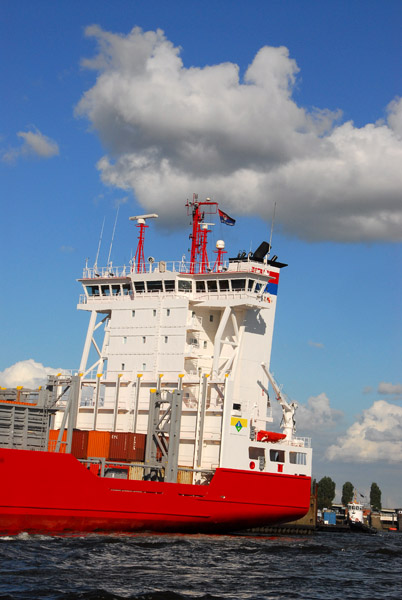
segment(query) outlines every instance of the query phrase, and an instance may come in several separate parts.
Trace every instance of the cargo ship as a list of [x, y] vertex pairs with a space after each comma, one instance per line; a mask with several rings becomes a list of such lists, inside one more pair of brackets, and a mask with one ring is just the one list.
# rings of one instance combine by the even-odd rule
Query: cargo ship
[[[190, 256], [175, 262], [145, 258], [145, 234], [156, 213], [130, 217], [138, 231], [138, 246], [129, 266], [117, 267], [111, 264], [84, 268], [78, 309], [90, 314], [78, 372], [50, 376], [47, 385], [36, 391], [19, 390], [18, 397], [0, 393], [0, 533], [134, 532], [139, 531], [220, 533], [296, 520], [308, 511], [310, 500], [312, 448], [309, 438], [295, 436], [295, 404], [286, 399], [269, 368], [280, 270], [287, 266], [271, 254], [270, 244], [263, 241], [256, 250], [227, 259], [224, 240], [217, 240], [213, 260], [208, 257], [208, 240], [215, 219], [230, 227], [235, 222], [210, 199], [200, 201], [196, 195], [185, 204], [192, 223]], [[269, 385], [278, 403], [273, 411]], [[273, 427], [275, 412], [283, 421]]]

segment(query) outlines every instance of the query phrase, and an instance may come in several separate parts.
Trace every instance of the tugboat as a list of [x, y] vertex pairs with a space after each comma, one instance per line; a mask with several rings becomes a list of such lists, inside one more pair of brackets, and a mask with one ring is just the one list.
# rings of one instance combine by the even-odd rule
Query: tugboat
[[[191, 251], [188, 261], [145, 260], [145, 234], [149, 221], [158, 217], [155, 213], [131, 217], [139, 231], [136, 254], [127, 266], [85, 267], [81, 281], [83, 290], [77, 309], [89, 312], [89, 322], [79, 368], [75, 374], [50, 377], [46, 387], [31, 394], [27, 402], [0, 401], [0, 532], [7, 535], [21, 532], [114, 531], [224, 532], [291, 521], [301, 517], [309, 510], [312, 450], [309, 438], [295, 437], [295, 404], [286, 401], [269, 368], [280, 270], [287, 266], [270, 253], [270, 245], [263, 241], [256, 251], [226, 259], [225, 242], [218, 240], [213, 261], [208, 258], [208, 237], [216, 214], [226, 226], [235, 224], [212, 200], [199, 201], [196, 195], [185, 205], [192, 220]], [[271, 431], [272, 408], [267, 390], [271, 382], [283, 414], [282, 431]]]
[[355, 489], [353, 500], [349, 503], [347, 505], [348, 514], [347, 519], [350, 529], [353, 532], [361, 533], [376, 534], [377, 530], [373, 527], [364, 523], [363, 510], [364, 509], [363, 504], [357, 501], [357, 494]]

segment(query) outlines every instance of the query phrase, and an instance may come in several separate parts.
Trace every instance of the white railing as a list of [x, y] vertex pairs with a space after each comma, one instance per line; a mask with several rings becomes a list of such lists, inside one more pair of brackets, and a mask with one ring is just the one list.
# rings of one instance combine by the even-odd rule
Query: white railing
[[183, 261], [161, 261], [158, 263], [146, 263], [137, 273], [137, 268], [135, 264], [127, 266], [119, 267], [112, 266], [106, 267], [102, 267], [84, 268], [83, 274], [83, 278], [94, 279], [116, 277], [126, 277], [132, 274], [137, 275], [153, 273], [163, 273], [168, 272], [189, 274], [191, 270], [191, 263]]
[[[110, 265], [105, 267], [85, 267], [83, 271], [83, 278], [88, 279], [127, 277], [131, 274], [137, 275], [151, 273], [163, 273], [168, 272], [186, 274], [190, 274], [193, 270], [196, 274], [200, 274], [198, 262], [195, 266], [191, 263], [183, 260], [181, 261], [164, 261], [147, 263], [142, 266], [141, 270], [137, 272], [137, 266], [134, 264], [131, 265], [117, 266]], [[202, 270], [206, 276], [208, 273], [241, 272], [248, 273], [252, 272], [266, 274], [267, 268], [267, 263], [259, 263], [246, 258], [236, 262], [224, 261], [218, 270], [213, 271], [214, 263], [212, 262], [205, 266]]]
[[310, 448], [311, 446], [311, 438], [307, 437], [296, 437], [289, 441], [290, 445], [295, 446]]

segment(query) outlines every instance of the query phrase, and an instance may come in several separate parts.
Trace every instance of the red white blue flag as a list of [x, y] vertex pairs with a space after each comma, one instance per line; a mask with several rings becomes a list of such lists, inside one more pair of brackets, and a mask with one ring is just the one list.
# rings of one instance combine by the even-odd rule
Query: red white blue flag
[[218, 211], [221, 223], [231, 226], [234, 226], [236, 221], [224, 212], [219, 209], [218, 210]]

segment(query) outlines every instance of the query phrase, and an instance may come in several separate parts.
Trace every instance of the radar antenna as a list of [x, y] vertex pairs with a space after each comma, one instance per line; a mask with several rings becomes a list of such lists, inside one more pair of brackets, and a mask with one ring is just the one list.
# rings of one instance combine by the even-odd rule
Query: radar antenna
[[144, 248], [145, 230], [148, 226], [146, 224], [146, 220], [152, 218], [158, 218], [157, 214], [151, 213], [153, 214], [148, 214], [129, 217], [129, 220], [137, 221], [137, 225], [135, 226], [139, 228], [139, 233], [137, 249], [132, 267], [132, 271], [136, 271], [138, 273], [146, 272], [146, 267], [144, 253]]

